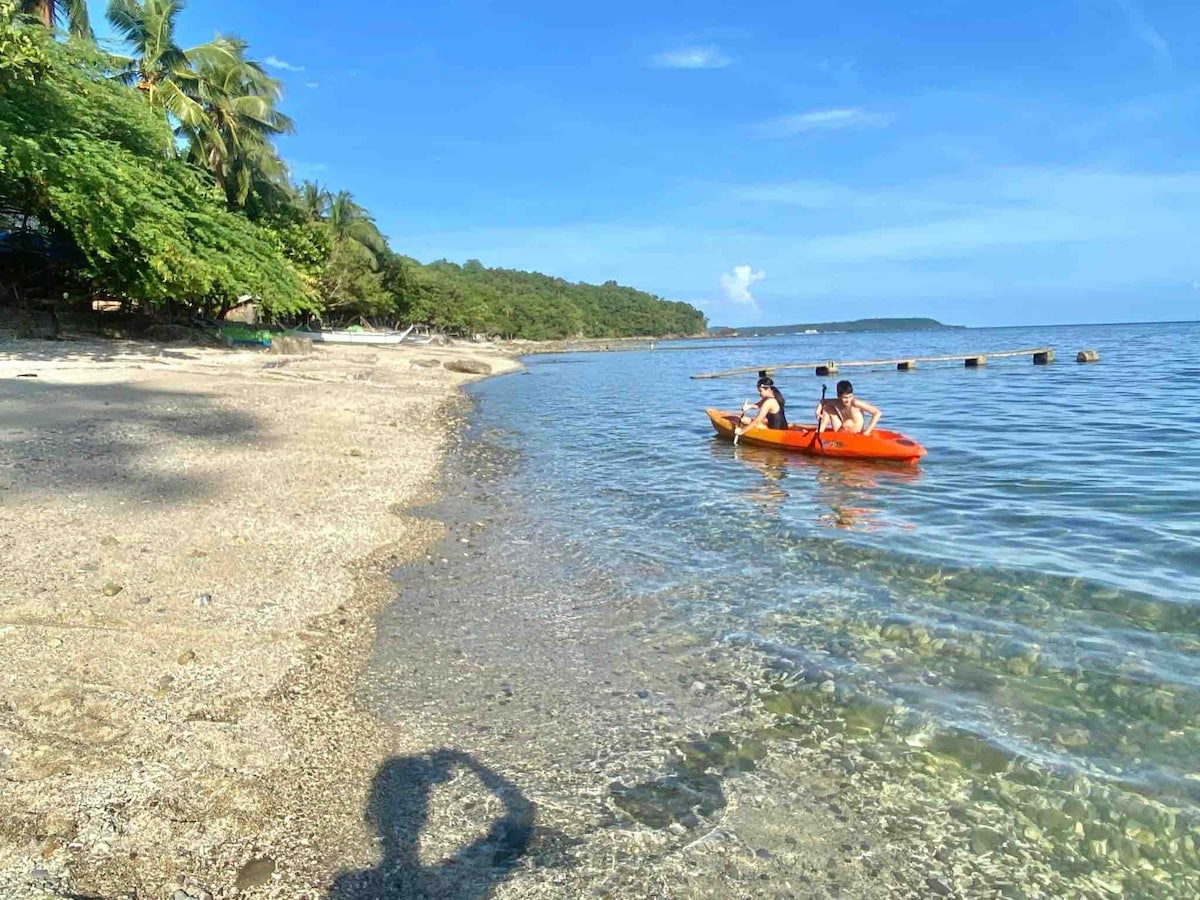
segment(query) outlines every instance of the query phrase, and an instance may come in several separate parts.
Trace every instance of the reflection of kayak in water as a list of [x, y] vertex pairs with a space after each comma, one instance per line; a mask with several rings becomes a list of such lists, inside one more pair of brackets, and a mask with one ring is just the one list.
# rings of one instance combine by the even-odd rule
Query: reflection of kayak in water
[[710, 448], [715, 458], [725, 460], [730, 457], [758, 472], [764, 481], [743, 495], [766, 513], [773, 515], [794, 498], [794, 509], [807, 509], [802, 515], [815, 514], [815, 522], [821, 526], [869, 532], [886, 526], [913, 529], [913, 525], [894, 520], [888, 513], [888, 499], [899, 487], [918, 482], [923, 475], [919, 466], [904, 464], [882, 464], [877, 461], [817, 457], [769, 446], [757, 446], [739, 443], [731, 448], [714, 441]]
[[[868, 435], [837, 431], [825, 431], [818, 436], [814, 425], [793, 425], [786, 429], [771, 429], [759, 426], [743, 433], [739, 440], [747, 443], [818, 456], [846, 459], [892, 461], [916, 464], [927, 452], [920, 444], [899, 433], [880, 429]], [[732, 440], [739, 413], [709, 408], [706, 411], [717, 433]]]

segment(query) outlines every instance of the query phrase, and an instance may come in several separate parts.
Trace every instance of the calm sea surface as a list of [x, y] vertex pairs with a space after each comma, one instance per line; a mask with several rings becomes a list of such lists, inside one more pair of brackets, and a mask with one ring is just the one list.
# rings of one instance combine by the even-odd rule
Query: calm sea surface
[[[629, 592], [676, 592], [683, 624], [785, 648], [826, 647], [830, 634], [854, 623], [952, 629], [955, 642], [971, 641], [988, 658], [1027, 660], [1032, 673], [1073, 680], [1063, 697], [1003, 691], [953, 654], [932, 680], [919, 671], [882, 673], [865, 658], [840, 660], [848, 674], [872, 679], [951, 723], [964, 725], [1022, 752], [1135, 771], [1143, 778], [1173, 780], [1200, 767], [1200, 734], [1163, 741], [1140, 708], [1107, 710], [1083, 747], [1062, 726], [1090, 713], [1092, 692], [1122, 675], [1167, 690], [1190, 710], [1200, 709], [1200, 323], [970, 330], [931, 333], [831, 334], [661, 345], [656, 351], [530, 357], [528, 373], [478, 385], [479, 427], [521, 450], [521, 464], [495, 488], [542, 521], [546, 535], [588, 550], [588, 564], [620, 573]], [[691, 374], [759, 364], [942, 354], [1055, 346], [1059, 361], [1043, 368], [1024, 358], [996, 360], [980, 370], [932, 364], [915, 372], [845, 368], [858, 395], [884, 410], [885, 425], [923, 442], [930, 454], [917, 469], [823, 461], [718, 441], [702, 411], [707, 406], [734, 408], [754, 394], [754, 376], [692, 381]], [[778, 377], [794, 421], [805, 421], [827, 380], [798, 369]], [[1084, 347], [1099, 350], [1101, 362], [1079, 366], [1073, 356]]]
[[[508, 522], [491, 536], [490, 562], [531, 582], [573, 580], [577, 590], [656, 598], [670, 614], [661, 628], [696, 633], [733, 652], [747, 649], [789, 665], [844, 704], [905, 711], [908, 735], [900, 749], [939, 753], [987, 775], [1020, 763], [1058, 779], [1085, 779], [1095, 790], [1044, 784], [1045, 802], [1022, 780], [1019, 818], [1035, 837], [1060, 827], [1072, 858], [1195, 873], [1199, 836], [1180, 837], [1200, 816], [1200, 323], [962, 330], [931, 333], [789, 335], [775, 338], [661, 344], [653, 351], [528, 357], [528, 372], [483, 382], [472, 390], [478, 401], [469, 433], [510, 453], [510, 462], [488, 490]], [[703, 411], [709, 405], [733, 410], [754, 394], [754, 376], [692, 381], [692, 374], [745, 366], [994, 351], [1054, 346], [1059, 361], [1035, 367], [1029, 357], [998, 359], [979, 369], [935, 363], [904, 374], [887, 367], [842, 369], [858, 395], [884, 410], [884, 426], [919, 440], [929, 452], [919, 467], [853, 464], [737, 446], [717, 439]], [[777, 375], [792, 421], [807, 421], [825, 383], [806, 368]], [[1099, 351], [1100, 363], [1079, 366], [1073, 358], [1084, 347]], [[1063, 817], [1076, 794], [1092, 805]], [[864, 713], [858, 729], [868, 736], [879, 723]], [[785, 714], [803, 709], [795, 699], [776, 701]]]

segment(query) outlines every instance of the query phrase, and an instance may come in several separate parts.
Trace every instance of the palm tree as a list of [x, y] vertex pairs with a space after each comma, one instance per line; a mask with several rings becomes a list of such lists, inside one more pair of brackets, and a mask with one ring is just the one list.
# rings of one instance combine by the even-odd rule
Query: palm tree
[[258, 63], [246, 58], [247, 42], [235, 37], [222, 37], [186, 50], [175, 41], [176, 22], [185, 5], [185, 0], [110, 0], [107, 17], [116, 31], [131, 45], [132, 56], [114, 59], [121, 79], [135, 86], [152, 105], [161, 109], [176, 128], [176, 135], [187, 142], [187, 157], [210, 172], [224, 191], [229, 208], [244, 208], [253, 192], [283, 191], [287, 173], [270, 140], [275, 136], [293, 131], [293, 121], [275, 108], [283, 89]]
[[230, 37], [222, 37], [213, 42], [222, 52], [194, 53], [195, 80], [190, 89], [203, 112], [203, 121], [197, 126], [182, 126], [181, 133], [189, 139], [189, 157], [210, 170], [224, 190], [230, 208], [244, 208], [252, 189], [282, 189], [287, 180], [287, 170], [272, 144], [273, 137], [294, 131], [292, 120], [274, 106], [283, 92], [280, 82], [268, 76], [258, 63], [245, 58], [246, 42]]
[[[133, 55], [129, 57], [113, 57], [120, 79], [137, 88], [150, 103], [186, 128], [199, 128], [203, 122], [203, 112], [190, 95], [197, 79], [188, 54], [175, 40], [176, 21], [184, 6], [184, 0], [110, 0], [106, 16], [114, 29], [132, 47]], [[198, 53], [203, 48], [195, 48], [191, 53]]]
[[74, 36], [92, 38], [92, 34], [86, 0], [19, 0], [18, 7], [22, 13], [36, 18], [47, 28], [58, 27], [65, 20], [69, 33]]
[[352, 241], [367, 249], [377, 258], [387, 251], [387, 244], [367, 210], [355, 202], [351, 193], [346, 191], [340, 191], [329, 201], [327, 215], [333, 241], [337, 243]]
[[298, 194], [298, 202], [301, 209], [311, 220], [316, 221], [324, 220], [333, 198], [328, 189], [318, 183], [310, 181], [306, 181], [301, 184]]
[[350, 192], [342, 191], [328, 198], [323, 222], [329, 233], [332, 246], [329, 260], [322, 278], [322, 290], [327, 308], [341, 310], [356, 309], [362, 312], [377, 312], [395, 302], [384, 286], [383, 262], [387, 259], [387, 244], [367, 210], [355, 202]]

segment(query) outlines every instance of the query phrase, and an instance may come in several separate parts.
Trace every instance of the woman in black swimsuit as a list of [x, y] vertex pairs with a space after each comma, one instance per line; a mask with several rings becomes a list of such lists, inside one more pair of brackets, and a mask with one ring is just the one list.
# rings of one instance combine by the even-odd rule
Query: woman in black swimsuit
[[[771, 378], [764, 375], [756, 382], [760, 400], [757, 406], [746, 407], [735, 430], [735, 436], [739, 436], [750, 428], [761, 425], [774, 429], [788, 429], [784, 397]], [[757, 409], [757, 413], [752, 416], [749, 410]]]

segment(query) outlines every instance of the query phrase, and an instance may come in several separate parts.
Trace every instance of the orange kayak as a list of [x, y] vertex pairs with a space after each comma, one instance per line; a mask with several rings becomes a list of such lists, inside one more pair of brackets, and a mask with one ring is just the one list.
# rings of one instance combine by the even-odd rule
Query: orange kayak
[[[902, 462], [915, 465], [927, 452], [920, 444], [900, 433], [879, 429], [868, 435], [846, 432], [824, 431], [818, 437], [815, 426], [792, 424], [788, 429], [771, 429], [759, 426], [742, 434], [738, 441], [761, 446], [765, 446], [812, 455], [835, 458]], [[735, 426], [740, 417], [739, 413], [708, 408], [706, 411], [717, 433], [732, 440]]]

